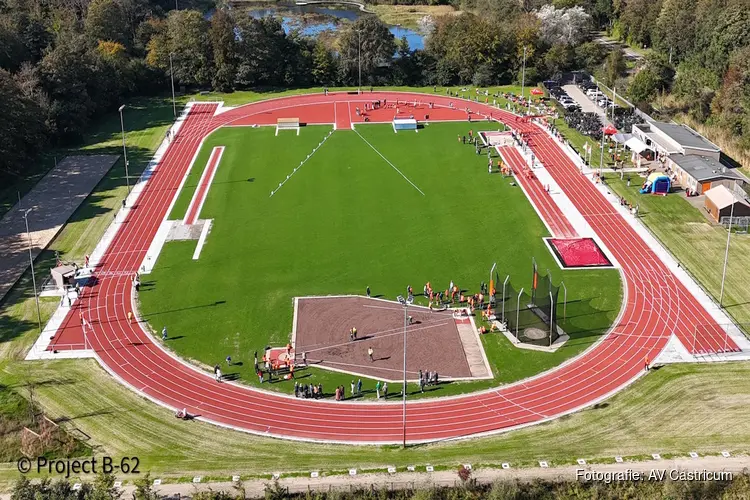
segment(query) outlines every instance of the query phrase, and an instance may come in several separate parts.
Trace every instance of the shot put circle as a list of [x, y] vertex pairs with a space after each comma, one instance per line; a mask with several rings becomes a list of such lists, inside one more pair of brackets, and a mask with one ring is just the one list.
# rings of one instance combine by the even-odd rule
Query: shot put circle
[[538, 328], [526, 328], [523, 333], [524, 337], [530, 340], [540, 340], [548, 337], [548, 332], [545, 331]]

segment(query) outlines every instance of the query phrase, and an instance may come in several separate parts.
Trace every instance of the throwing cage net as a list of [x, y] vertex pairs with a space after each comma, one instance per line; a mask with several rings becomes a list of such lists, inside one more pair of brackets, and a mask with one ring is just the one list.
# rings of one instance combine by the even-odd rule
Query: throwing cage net
[[507, 326], [507, 330], [521, 342], [544, 346], [551, 346], [559, 337], [557, 325], [557, 305], [560, 286], [554, 286], [550, 273], [540, 277], [534, 262], [534, 273], [532, 279], [531, 287], [519, 287], [513, 284], [509, 276], [502, 278], [496, 274], [495, 314], [497, 318]]

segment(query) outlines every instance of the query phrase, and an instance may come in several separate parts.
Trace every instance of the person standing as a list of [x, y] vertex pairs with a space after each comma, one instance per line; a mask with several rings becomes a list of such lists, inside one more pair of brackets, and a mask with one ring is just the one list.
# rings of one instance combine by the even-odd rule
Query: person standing
[[371, 291], [369, 285], [366, 288], [366, 294], [369, 299], [371, 296]]
[[357, 395], [361, 395], [362, 393], [362, 383], [361, 379], [359, 379], [357, 380], [356, 389], [356, 393]]
[[215, 365], [214, 370], [215, 375], [215, 379], [217, 382], [221, 382], [222, 375], [221, 372], [219, 365]]
[[307, 366], [307, 360], [306, 351], [303, 351], [302, 354], [302, 362], [304, 366]]
[[375, 386], [377, 399], [380, 399], [381, 381], [377, 380], [376, 387]]
[[372, 347], [368, 347], [368, 356], [370, 361], [373, 362], [374, 360], [373, 356], [374, 352]]
[[387, 399], [388, 391], [388, 386], [387, 382], [384, 382], [383, 385], [383, 395], [384, 399]]
[[127, 316], [129, 324], [130, 323], [132, 323], [133, 314], [132, 311], [128, 311]]
[[645, 371], [648, 372], [650, 367], [649, 368], [650, 361], [648, 356], [646, 356], [645, 359]]
[[228, 355], [225, 360], [227, 364], [227, 366], [231, 366], [232, 364], [231, 356]]
[[85, 262], [85, 268], [89, 268], [89, 256], [87, 253], [84, 258]]

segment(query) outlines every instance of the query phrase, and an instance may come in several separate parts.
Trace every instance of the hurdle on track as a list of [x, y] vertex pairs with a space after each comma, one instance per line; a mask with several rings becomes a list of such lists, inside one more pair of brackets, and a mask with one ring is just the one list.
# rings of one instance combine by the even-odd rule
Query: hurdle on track
[[280, 130], [296, 130], [297, 135], [299, 135], [300, 127], [300, 122], [299, 118], [279, 118], [277, 121], [275, 136], [276, 135], [277, 137]]

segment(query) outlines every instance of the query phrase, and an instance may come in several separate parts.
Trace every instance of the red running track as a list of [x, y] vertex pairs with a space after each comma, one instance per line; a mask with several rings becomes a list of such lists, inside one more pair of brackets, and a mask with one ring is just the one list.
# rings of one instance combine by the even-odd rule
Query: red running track
[[[126, 320], [132, 302], [130, 276], [139, 266], [203, 137], [219, 126], [230, 124], [275, 123], [277, 115], [292, 113], [305, 123], [335, 123], [336, 101], [352, 100], [352, 96], [330, 95], [299, 96], [250, 104], [214, 116], [216, 104], [195, 105], [121, 227], [96, 271], [97, 282], [75, 306], [84, 308], [94, 326], [87, 339], [102, 365], [118, 379], [151, 400], [175, 410], [186, 407], [189, 412], [216, 424], [265, 435], [295, 439], [356, 443], [400, 443], [402, 438], [401, 403], [365, 403], [303, 400], [228, 383], [217, 384], [209, 374], [192, 367], [164, 352], [138, 324]], [[714, 324], [709, 315], [665, 267], [622, 217], [618, 215], [551, 138], [531, 123], [513, 123], [513, 116], [503, 112], [501, 118], [527, 131], [532, 149], [621, 264], [627, 294], [619, 320], [607, 336], [578, 357], [540, 376], [507, 386], [470, 395], [409, 403], [407, 414], [407, 438], [410, 443], [462, 437], [505, 430], [554, 418], [590, 405], [618, 391], [644, 372], [644, 360], [658, 355], [673, 332], [689, 347], [694, 324]], [[701, 348], [720, 350], [726, 342], [718, 326], [696, 340]], [[68, 316], [57, 340], [80, 335], [78, 311], [73, 309]], [[375, 93], [379, 97], [428, 99], [443, 107], [455, 99], [415, 94]], [[454, 119], [466, 119], [465, 112], [450, 110]], [[485, 107], [471, 103], [472, 110]], [[728, 346], [737, 348], [730, 338]]]
[[[541, 183], [529, 168], [517, 148], [509, 146], [503, 146], [497, 149], [505, 162], [509, 165], [517, 181], [523, 188], [531, 202], [550, 231], [552, 235], [558, 238], [576, 238], [578, 235], [569, 220], [562, 212], [560, 208], [545, 190]], [[526, 177], [530, 171], [533, 178]]]

